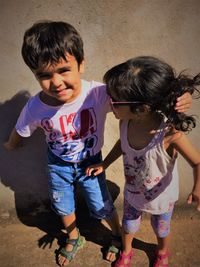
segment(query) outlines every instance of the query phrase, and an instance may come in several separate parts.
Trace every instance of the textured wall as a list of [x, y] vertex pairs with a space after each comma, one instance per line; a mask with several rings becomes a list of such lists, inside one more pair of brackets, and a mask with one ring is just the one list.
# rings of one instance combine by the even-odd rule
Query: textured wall
[[[197, 73], [200, 69], [200, 22], [199, 18], [200, 10], [200, 0], [111, 0], [80, 0], [50, 1], [0, 0], [0, 58], [1, 66], [0, 79], [1, 83], [0, 94], [0, 112], [1, 126], [0, 137], [1, 145], [6, 138], [10, 130], [14, 125], [17, 117], [22, 107], [30, 95], [38, 92], [38, 85], [32, 74], [23, 63], [20, 52], [24, 31], [36, 21], [44, 19], [63, 20], [73, 24], [81, 34], [85, 44], [86, 68], [84, 78], [88, 79], [101, 80], [104, 73], [108, 68], [129, 58], [140, 55], [153, 55], [163, 58], [178, 71], [187, 68], [190, 73]], [[40, 132], [31, 137], [31, 142], [27, 140], [25, 147], [12, 153], [4, 151], [2, 144], [0, 148], [0, 176], [1, 180], [0, 189], [0, 213], [16, 211], [19, 215], [21, 208], [31, 210], [30, 206], [42, 208], [43, 200], [47, 198], [47, 178], [45, 174], [45, 144]], [[119, 159], [107, 172], [112, 192], [118, 192], [123, 185], [123, 178], [121, 162]], [[184, 160], [180, 158], [179, 165], [181, 180], [181, 200], [184, 200], [192, 184], [192, 172]], [[106, 125], [104, 155], [108, 152], [117, 138], [118, 134], [117, 121], [110, 114]], [[190, 139], [200, 148], [199, 141], [199, 125], [190, 135]], [[192, 113], [200, 115], [199, 102], [193, 101]], [[116, 202], [120, 204], [121, 194]]]

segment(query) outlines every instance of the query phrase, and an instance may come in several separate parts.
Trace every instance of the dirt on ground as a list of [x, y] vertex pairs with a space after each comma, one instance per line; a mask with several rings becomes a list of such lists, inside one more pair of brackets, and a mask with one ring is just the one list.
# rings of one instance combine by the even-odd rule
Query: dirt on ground
[[[0, 266], [11, 267], [23, 267], [27, 266], [36, 267], [50, 267], [57, 266], [55, 256], [55, 250], [64, 244], [65, 235], [58, 217], [50, 211], [45, 212], [38, 212], [25, 215], [12, 216], [12, 215], [1, 214], [0, 221], [0, 235], [1, 239], [0, 248]], [[175, 209], [171, 226], [171, 234], [170, 267], [200, 267], [200, 213], [193, 207], [184, 206]], [[112, 265], [104, 259], [104, 252], [109, 243], [110, 231], [106, 225], [97, 220], [90, 218], [86, 209], [82, 208], [78, 214], [78, 226], [82, 235], [86, 238], [87, 242], [84, 248], [78, 252], [74, 260], [70, 263], [69, 267], [77, 267], [81, 266], [87, 267], [91, 266], [100, 267], [107, 267]], [[133, 267], [152, 267], [151, 263], [156, 246], [156, 239], [151, 227], [148, 215], [144, 215], [140, 230], [133, 241], [133, 245], [135, 253], [132, 264]]]

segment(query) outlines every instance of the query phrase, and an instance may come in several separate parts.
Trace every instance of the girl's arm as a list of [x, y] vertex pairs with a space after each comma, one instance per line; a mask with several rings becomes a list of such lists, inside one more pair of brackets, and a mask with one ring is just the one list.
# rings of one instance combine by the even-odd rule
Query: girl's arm
[[186, 159], [193, 169], [194, 183], [192, 191], [189, 195], [187, 200], [190, 205], [193, 201], [197, 202], [197, 209], [200, 210], [200, 153], [192, 144], [183, 132], [179, 132], [175, 134], [176, 138], [172, 138], [174, 139], [172, 143], [175, 149]]
[[106, 170], [109, 166], [110, 165], [122, 155], [121, 144], [120, 140], [118, 140], [114, 146], [106, 157], [102, 163], [89, 166], [86, 170], [86, 173], [88, 176], [93, 175], [97, 175], [101, 173]]
[[23, 145], [22, 144], [23, 137], [18, 134], [15, 128], [14, 128], [11, 133], [7, 142], [4, 143], [4, 147], [8, 150], [13, 150]]

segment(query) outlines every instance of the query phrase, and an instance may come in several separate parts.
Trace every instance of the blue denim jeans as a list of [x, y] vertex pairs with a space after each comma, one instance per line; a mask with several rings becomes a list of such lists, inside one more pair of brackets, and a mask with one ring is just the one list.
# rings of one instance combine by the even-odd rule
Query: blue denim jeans
[[93, 164], [100, 163], [102, 160], [101, 152], [90, 158], [79, 163], [75, 163], [65, 162], [50, 151], [48, 153], [48, 163], [49, 183], [49, 187], [50, 197], [52, 205], [52, 209], [59, 215], [68, 215], [75, 212], [75, 185], [79, 185], [83, 193], [91, 215], [92, 216], [98, 219], [108, 219], [112, 218], [115, 209], [113, 203], [112, 199], [108, 190], [105, 177], [105, 172], [97, 176], [88, 176], [84, 173], [87, 167]]

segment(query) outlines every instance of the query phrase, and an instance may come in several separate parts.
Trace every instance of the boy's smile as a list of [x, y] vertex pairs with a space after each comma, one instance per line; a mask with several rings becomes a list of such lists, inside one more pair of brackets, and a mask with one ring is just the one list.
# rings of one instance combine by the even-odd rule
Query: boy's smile
[[43, 91], [40, 96], [42, 101], [47, 104], [54, 105], [58, 105], [62, 103], [69, 103], [73, 101], [80, 94], [81, 90], [81, 75], [84, 71], [84, 61], [79, 66], [75, 57], [67, 53], [66, 56], [66, 60], [62, 59], [57, 63], [53, 64], [49, 64], [38, 69], [33, 71], [37, 79], [38, 80]]

